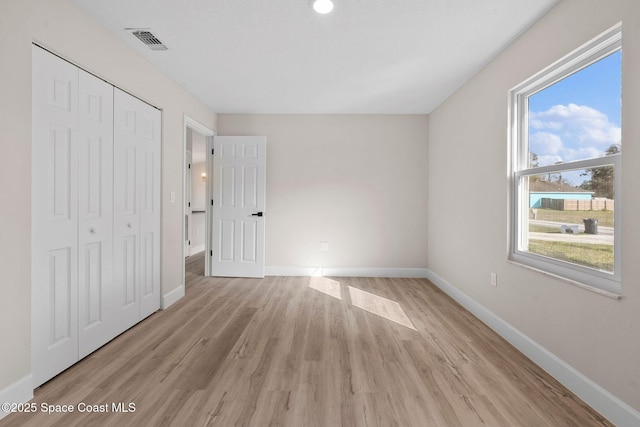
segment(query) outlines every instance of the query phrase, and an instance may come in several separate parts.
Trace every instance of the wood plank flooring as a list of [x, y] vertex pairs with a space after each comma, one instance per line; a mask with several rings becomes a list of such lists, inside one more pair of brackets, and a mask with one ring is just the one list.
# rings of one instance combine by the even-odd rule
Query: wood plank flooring
[[[199, 255], [187, 259], [187, 295], [168, 309], [157, 313], [36, 390], [34, 399], [39, 411], [29, 414], [11, 414], [0, 421], [0, 426], [400, 426], [607, 426], [612, 425], [425, 279], [270, 277], [263, 279], [202, 278], [204, 262]], [[42, 402], [51, 405], [74, 405], [74, 413], [41, 413]], [[110, 411], [101, 413], [79, 412], [79, 404], [102, 405]], [[136, 411], [114, 413], [113, 403]]]

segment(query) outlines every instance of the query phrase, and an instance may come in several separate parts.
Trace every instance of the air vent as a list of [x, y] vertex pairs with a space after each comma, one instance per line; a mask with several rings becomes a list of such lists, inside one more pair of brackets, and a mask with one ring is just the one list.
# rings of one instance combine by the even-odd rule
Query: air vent
[[151, 32], [147, 30], [135, 30], [131, 32], [135, 36], [140, 40], [152, 50], [167, 50], [167, 47], [155, 36]]

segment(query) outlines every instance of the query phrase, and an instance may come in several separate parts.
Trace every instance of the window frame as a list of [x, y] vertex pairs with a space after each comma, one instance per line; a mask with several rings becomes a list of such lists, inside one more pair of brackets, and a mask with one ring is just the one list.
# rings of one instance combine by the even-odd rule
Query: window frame
[[[603, 293], [609, 293], [616, 297], [622, 295], [621, 276], [621, 212], [622, 208], [621, 185], [621, 153], [559, 164], [539, 167], [529, 167], [528, 135], [528, 103], [529, 97], [565, 78], [584, 69], [607, 56], [622, 49], [622, 27], [619, 23], [546, 68], [527, 79], [509, 91], [509, 146], [511, 151], [509, 173], [511, 190], [510, 205], [510, 241], [509, 260], [560, 278], [572, 283]], [[527, 180], [522, 179], [530, 176], [574, 170], [582, 170], [600, 166], [613, 166], [615, 203], [614, 214], [614, 271], [611, 273], [536, 254], [522, 249], [528, 246], [529, 194]]]

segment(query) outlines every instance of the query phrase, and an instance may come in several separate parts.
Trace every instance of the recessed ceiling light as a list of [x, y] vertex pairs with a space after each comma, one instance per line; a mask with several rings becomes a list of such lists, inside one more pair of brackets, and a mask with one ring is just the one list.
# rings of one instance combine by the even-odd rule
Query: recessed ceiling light
[[332, 11], [334, 6], [332, 1], [330, 0], [314, 0], [313, 3], [313, 8], [317, 13], [322, 14], [326, 14]]

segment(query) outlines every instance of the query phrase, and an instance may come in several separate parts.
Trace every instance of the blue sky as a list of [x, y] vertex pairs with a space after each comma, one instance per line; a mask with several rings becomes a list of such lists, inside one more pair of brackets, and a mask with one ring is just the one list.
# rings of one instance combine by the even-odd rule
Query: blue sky
[[529, 149], [538, 155], [540, 166], [601, 156], [610, 144], [621, 144], [621, 52], [618, 51], [584, 69], [529, 97]]

